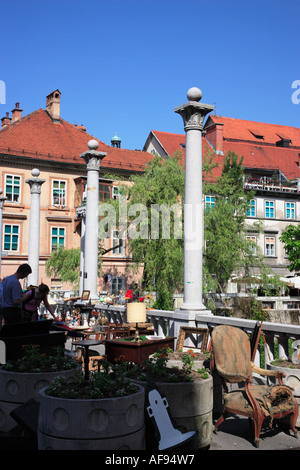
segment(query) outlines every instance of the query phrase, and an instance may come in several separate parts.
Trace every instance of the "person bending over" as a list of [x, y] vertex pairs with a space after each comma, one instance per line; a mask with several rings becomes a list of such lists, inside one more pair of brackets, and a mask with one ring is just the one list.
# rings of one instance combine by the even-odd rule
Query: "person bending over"
[[23, 313], [25, 321], [38, 321], [38, 308], [43, 301], [45, 306], [55, 320], [55, 321], [59, 321], [55, 316], [51, 307], [47, 300], [47, 296], [49, 292], [49, 287], [45, 284], [41, 283], [37, 288], [32, 288], [25, 293], [26, 297], [23, 303]]

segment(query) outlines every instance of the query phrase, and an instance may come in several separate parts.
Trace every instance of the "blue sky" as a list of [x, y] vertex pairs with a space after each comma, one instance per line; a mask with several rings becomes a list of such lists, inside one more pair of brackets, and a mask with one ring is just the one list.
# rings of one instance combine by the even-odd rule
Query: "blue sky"
[[87, 131], [108, 144], [116, 131], [122, 140], [122, 148], [141, 149], [151, 129], [184, 134], [182, 118], [173, 109], [187, 101], [186, 92], [192, 86], [199, 86], [203, 93], [202, 102], [216, 105], [216, 113], [224, 116], [300, 127], [300, 105], [292, 104], [292, 83], [300, 78], [300, 35], [299, 30], [300, 0], [83, 0], [16, 0], [1, 2], [1, 19], [0, 80], [4, 81], [6, 89], [6, 104], [0, 104], [1, 118], [19, 102], [24, 115], [40, 108], [45, 108], [46, 96], [57, 88], [61, 91], [61, 117], [72, 123], [82, 124], [87, 127]]

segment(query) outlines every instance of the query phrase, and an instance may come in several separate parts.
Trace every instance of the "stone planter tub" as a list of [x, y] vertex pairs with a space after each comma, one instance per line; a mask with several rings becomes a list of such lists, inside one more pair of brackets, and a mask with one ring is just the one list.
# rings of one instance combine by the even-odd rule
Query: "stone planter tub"
[[[221, 414], [223, 404], [222, 387], [222, 383], [219, 374], [213, 374], [213, 416], [218, 418]], [[199, 359], [195, 359], [194, 364], [192, 367], [192, 370], [196, 371], [199, 369], [205, 368], [210, 369], [210, 360], [206, 358], [204, 354], [198, 353]], [[169, 355], [169, 359], [166, 366], [170, 368], [175, 367], [181, 369], [183, 366], [182, 359], [176, 357], [181, 355], [178, 353], [172, 353]], [[200, 359], [201, 355], [203, 357]], [[171, 357], [175, 357], [174, 359]]]
[[144, 402], [145, 396], [144, 388], [138, 385], [138, 391], [130, 395], [113, 398], [91, 399], [74, 399], [53, 397], [46, 394], [47, 386], [39, 392], [40, 407], [38, 429], [38, 450], [145, 450]]
[[69, 378], [73, 377], [79, 369], [72, 369], [63, 371], [34, 373], [24, 372], [6, 371], [0, 368], [0, 432], [7, 432], [13, 429], [18, 423], [9, 415], [14, 409], [32, 399], [39, 402], [39, 391], [43, 388], [51, 383], [56, 376], [60, 375]]
[[[155, 382], [155, 386], [162, 397], [166, 397], [169, 407], [169, 411], [173, 425], [183, 433], [190, 431], [197, 431], [198, 435], [189, 442], [185, 444], [185, 449], [193, 450], [208, 448], [212, 441], [213, 423], [212, 413], [213, 407], [213, 380], [211, 376], [207, 379], [203, 379], [199, 381], [171, 383], [163, 382]], [[147, 389], [147, 383], [131, 379], [136, 383], [142, 385]]]

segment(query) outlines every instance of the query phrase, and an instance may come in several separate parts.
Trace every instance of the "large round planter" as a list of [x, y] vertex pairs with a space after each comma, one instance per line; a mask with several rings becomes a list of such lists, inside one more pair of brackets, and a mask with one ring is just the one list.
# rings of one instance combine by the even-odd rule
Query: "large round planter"
[[[221, 414], [223, 406], [222, 383], [219, 375], [213, 373], [212, 377], [213, 377], [213, 417], [219, 417]], [[205, 359], [203, 360], [195, 360], [191, 370], [196, 370], [204, 368], [210, 369], [210, 359]], [[177, 360], [169, 359], [166, 366], [170, 368], [174, 367], [182, 369], [183, 365], [182, 360]]]
[[52, 397], [46, 394], [46, 387], [40, 391], [40, 401], [38, 431], [38, 450], [145, 450], [144, 404], [145, 394], [143, 387], [138, 386], [138, 392], [122, 397], [98, 399], [68, 399]]
[[7, 432], [13, 429], [18, 423], [9, 415], [14, 409], [32, 399], [39, 402], [39, 391], [43, 388], [51, 383], [53, 379], [59, 375], [67, 378], [75, 376], [77, 369], [54, 372], [34, 373], [25, 373], [9, 371], [6, 371], [0, 368], [0, 432]]
[[[267, 368], [270, 370], [274, 370], [282, 372], [287, 376], [282, 378], [283, 383], [293, 389], [293, 394], [298, 404], [299, 413], [298, 414], [298, 418], [296, 423], [296, 427], [300, 429], [300, 369], [285, 367], [276, 366], [268, 363]], [[271, 383], [275, 383], [275, 377], [269, 377]]]
[[[169, 406], [168, 410], [174, 427], [184, 433], [190, 431], [197, 431], [198, 435], [190, 441], [185, 444], [185, 450], [192, 450], [208, 448], [212, 441], [213, 431], [213, 421], [212, 417], [213, 403], [213, 380], [211, 376], [207, 379], [204, 379], [200, 381], [175, 383], [157, 382], [154, 385], [162, 397], [166, 397]], [[142, 384], [147, 388], [146, 382], [134, 381], [137, 383]]]

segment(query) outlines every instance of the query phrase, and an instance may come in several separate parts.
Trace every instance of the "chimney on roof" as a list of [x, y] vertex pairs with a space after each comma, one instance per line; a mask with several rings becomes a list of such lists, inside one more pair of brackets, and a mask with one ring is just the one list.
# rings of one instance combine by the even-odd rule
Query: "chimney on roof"
[[1, 119], [1, 129], [3, 129], [7, 127], [11, 124], [11, 118], [9, 116], [9, 112], [6, 112], [6, 116]]
[[60, 100], [61, 94], [59, 90], [55, 90], [55, 91], [49, 94], [46, 99], [46, 109], [52, 118], [54, 122], [60, 122]]
[[218, 155], [219, 154], [223, 154], [223, 123], [216, 123], [218, 122], [211, 124], [210, 126], [206, 128], [206, 137], [209, 142], [212, 146]]
[[14, 123], [20, 120], [21, 118], [22, 111], [19, 107], [20, 103], [18, 101], [15, 105], [15, 107], [12, 111], [12, 123]]

